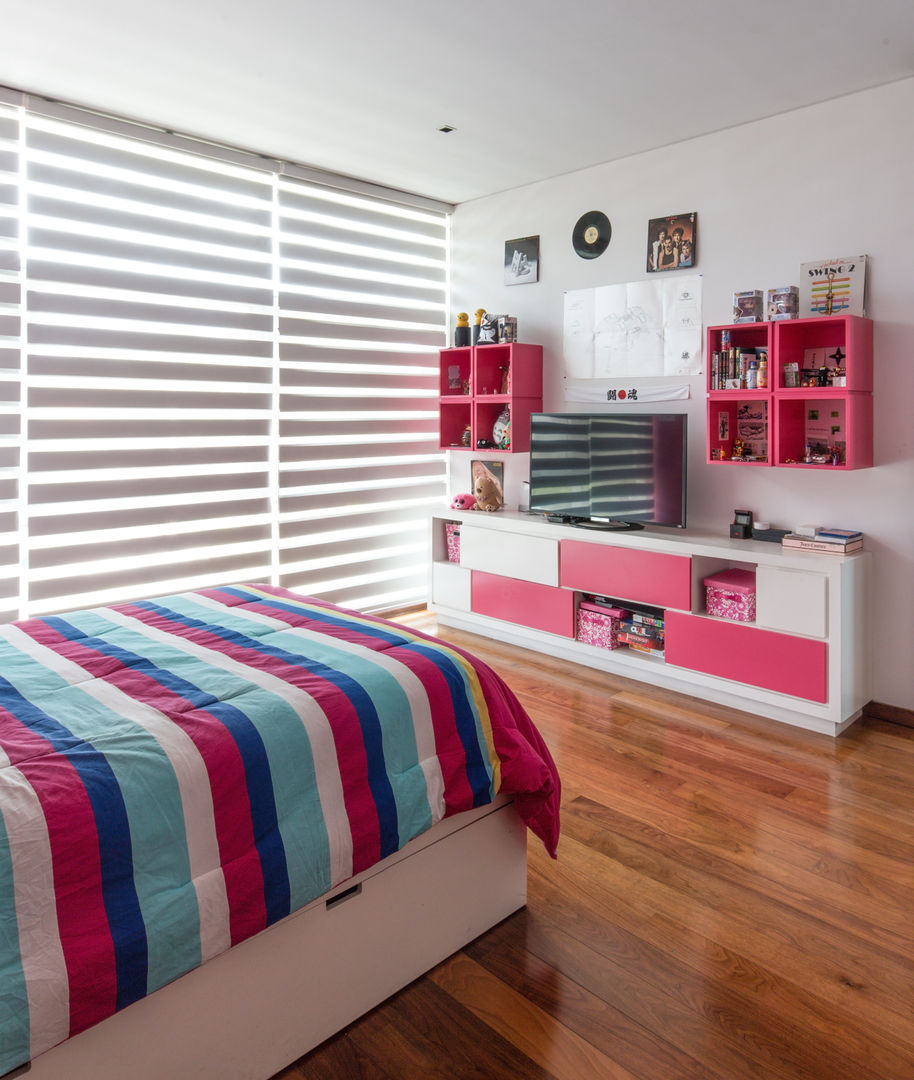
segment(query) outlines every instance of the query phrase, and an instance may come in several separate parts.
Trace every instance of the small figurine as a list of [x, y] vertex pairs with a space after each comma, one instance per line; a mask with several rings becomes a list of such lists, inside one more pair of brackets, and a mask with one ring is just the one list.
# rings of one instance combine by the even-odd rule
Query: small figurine
[[466, 425], [461, 437], [461, 444], [465, 447], [471, 447], [471, 425]]
[[475, 324], [473, 328], [473, 343], [474, 345], [478, 344], [479, 340], [482, 319], [486, 313], [485, 309], [480, 308], [475, 311]]
[[741, 439], [738, 438], [734, 440], [732, 450], [732, 458], [743, 458], [745, 455], [745, 445]]
[[476, 507], [476, 499], [474, 495], [470, 493], [460, 493], [453, 497], [450, 504], [450, 509], [474, 510]]
[[484, 312], [479, 329], [478, 344], [497, 344], [498, 340], [498, 316]]
[[457, 314], [454, 342], [455, 347], [464, 347], [470, 345], [470, 331], [468, 319], [468, 315], [465, 311]]

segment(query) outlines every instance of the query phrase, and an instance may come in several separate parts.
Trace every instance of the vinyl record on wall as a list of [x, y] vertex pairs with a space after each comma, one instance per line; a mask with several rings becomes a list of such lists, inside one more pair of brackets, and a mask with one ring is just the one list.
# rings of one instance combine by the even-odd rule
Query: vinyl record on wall
[[612, 232], [611, 224], [607, 216], [599, 211], [589, 211], [581, 216], [575, 224], [572, 234], [572, 244], [575, 251], [580, 257], [588, 259], [596, 258], [604, 252], [609, 244]]

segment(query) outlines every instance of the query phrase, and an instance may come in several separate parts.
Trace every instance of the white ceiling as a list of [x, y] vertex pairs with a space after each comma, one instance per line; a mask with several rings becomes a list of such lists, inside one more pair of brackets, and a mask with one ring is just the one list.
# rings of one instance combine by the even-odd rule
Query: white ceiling
[[[914, 75], [914, 0], [760, 0], [751, 4], [720, 0], [455, 0], [447, 5], [430, 0], [169, 0], [0, 0], [0, 83], [293, 161], [457, 203]], [[854, 154], [835, 131], [835, 155]]]

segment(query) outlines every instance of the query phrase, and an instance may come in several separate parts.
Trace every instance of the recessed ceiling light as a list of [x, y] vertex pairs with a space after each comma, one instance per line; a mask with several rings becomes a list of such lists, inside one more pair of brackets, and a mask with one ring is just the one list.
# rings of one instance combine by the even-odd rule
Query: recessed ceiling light
[[448, 125], [444, 125], [437, 130], [442, 133], [448, 134], [456, 130], [453, 126]]

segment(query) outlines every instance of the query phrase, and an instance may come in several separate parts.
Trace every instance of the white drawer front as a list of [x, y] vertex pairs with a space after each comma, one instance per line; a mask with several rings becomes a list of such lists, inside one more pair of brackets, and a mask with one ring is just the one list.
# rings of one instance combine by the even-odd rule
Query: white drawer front
[[483, 571], [493, 574], [553, 586], [558, 586], [558, 541], [475, 527], [464, 523], [461, 528], [461, 567]]
[[827, 578], [824, 574], [795, 569], [758, 565], [756, 575], [757, 601], [756, 625], [785, 632], [820, 638], [827, 638]]
[[469, 570], [457, 564], [440, 562], [433, 565], [432, 580], [432, 599], [435, 604], [469, 612], [471, 605], [471, 576]]

